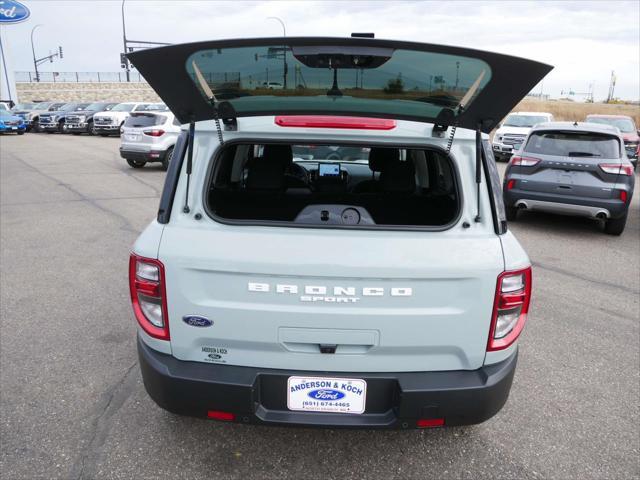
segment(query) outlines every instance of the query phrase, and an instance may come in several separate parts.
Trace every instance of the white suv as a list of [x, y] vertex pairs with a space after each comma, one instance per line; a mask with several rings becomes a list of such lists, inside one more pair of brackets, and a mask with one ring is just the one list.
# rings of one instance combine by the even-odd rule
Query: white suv
[[104, 111], [96, 113], [93, 118], [94, 127], [93, 128], [95, 133], [105, 137], [111, 135], [120, 135], [121, 131], [120, 130], [126, 120], [129, 116], [131, 112], [142, 111], [149, 105], [149, 102], [145, 103], [137, 102], [125, 102], [117, 105], [108, 111]]
[[142, 168], [148, 163], [161, 161], [163, 169], [167, 169], [170, 163], [177, 140], [181, 132], [180, 123], [165, 106], [164, 111], [159, 108], [150, 109], [140, 112], [132, 112], [125, 122], [122, 128], [120, 154], [132, 168]]
[[497, 160], [509, 160], [514, 152], [518, 151], [529, 133], [534, 126], [541, 123], [551, 122], [555, 119], [551, 113], [541, 112], [513, 112], [508, 115], [496, 131], [493, 138], [493, 148], [494, 154]]
[[[242, 423], [364, 428], [424, 428], [483, 422], [498, 412], [507, 400], [517, 363], [518, 340], [527, 319], [532, 284], [530, 260], [506, 225], [500, 181], [487, 133], [552, 67], [528, 60], [462, 48], [366, 38], [276, 38], [205, 42], [143, 50], [127, 55], [184, 126], [175, 148], [156, 217], [136, 240], [130, 259], [130, 293], [138, 328], [139, 362], [146, 390], [159, 406], [175, 413]], [[286, 88], [265, 93], [259, 73], [268, 70], [271, 79], [281, 74]], [[285, 53], [287, 69], [270, 53], [276, 49]], [[442, 76], [436, 91], [430, 88], [429, 77]]]

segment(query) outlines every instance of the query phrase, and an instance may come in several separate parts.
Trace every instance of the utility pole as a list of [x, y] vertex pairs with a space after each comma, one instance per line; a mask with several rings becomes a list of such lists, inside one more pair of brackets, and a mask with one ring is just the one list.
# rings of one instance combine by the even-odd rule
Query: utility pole
[[616, 79], [615, 73], [612, 69], [610, 80], [609, 89], [607, 99], [607, 103], [608, 103], [612, 102], [614, 98], [614, 94]]
[[[287, 90], [287, 73], [288, 67], [286, 59], [287, 48], [285, 44], [282, 51], [283, 59], [283, 89]], [[286, 27], [284, 21], [278, 17], [269, 17], [266, 19], [272, 19], [278, 21], [281, 25], [283, 29], [283, 37], [287, 38], [286, 37]]]
[[[123, 34], [123, 50], [124, 54], [128, 53], [127, 48], [126, 31], [125, 27], [125, 23], [124, 8], [125, 0], [122, 0], [121, 9], [122, 24]], [[130, 64], [128, 59], [124, 58], [124, 66], [126, 74], [126, 81], [130, 83]]]
[[39, 27], [43, 25], [37, 24], [32, 28], [31, 33], [31, 42], [33, 58], [35, 74], [35, 81], [40, 83], [40, 78], [38, 68], [38, 66], [47, 61], [52, 62], [55, 57], [62, 59], [63, 57], [63, 51], [61, 46], [58, 46], [57, 53], [50, 54], [41, 58], [36, 57], [33, 37], [34, 31]]

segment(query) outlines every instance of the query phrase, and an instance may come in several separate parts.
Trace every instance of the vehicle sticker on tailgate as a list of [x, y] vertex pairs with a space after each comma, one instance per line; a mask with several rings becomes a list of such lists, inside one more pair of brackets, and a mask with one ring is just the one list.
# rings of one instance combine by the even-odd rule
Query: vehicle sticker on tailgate
[[365, 410], [366, 396], [366, 381], [361, 379], [332, 378], [318, 377], [289, 377], [287, 387], [287, 405], [290, 410], [338, 413], [362, 414]]

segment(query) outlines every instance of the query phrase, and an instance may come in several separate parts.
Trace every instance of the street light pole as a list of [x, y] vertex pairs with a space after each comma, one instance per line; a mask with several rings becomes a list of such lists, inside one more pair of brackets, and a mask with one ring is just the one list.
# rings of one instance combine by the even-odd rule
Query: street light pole
[[39, 24], [36, 24], [32, 29], [31, 34], [31, 42], [33, 57], [35, 73], [35, 76], [36, 82], [39, 82], [40, 80], [37, 64], [37, 60], [36, 58], [34, 45], [33, 36], [35, 29], [43, 25]]
[[[284, 68], [283, 75], [283, 89], [287, 90], [287, 72], [288, 68], [286, 59], [286, 55], [287, 51], [286, 46], [283, 46], [283, 70]], [[266, 19], [272, 19], [278, 21], [281, 25], [283, 29], [283, 37], [286, 37], [286, 27], [284, 21], [278, 17], [269, 17]]]
[[[122, 0], [121, 9], [122, 22], [123, 36], [123, 49], [125, 56], [127, 52], [127, 43], [126, 36], [125, 23], [124, 8], [125, 0]], [[130, 83], [130, 71], [128, 59], [125, 63], [126, 77], [126, 81]]]

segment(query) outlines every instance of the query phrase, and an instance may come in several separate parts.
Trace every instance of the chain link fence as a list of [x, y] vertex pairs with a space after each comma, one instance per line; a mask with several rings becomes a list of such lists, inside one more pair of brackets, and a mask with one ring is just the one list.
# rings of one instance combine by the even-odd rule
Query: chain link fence
[[[39, 80], [36, 76], [35, 72], [29, 71], [16, 71], [14, 75], [16, 83], [60, 83], [64, 82], [87, 83], [108, 83], [127, 82], [126, 72], [38, 72]], [[129, 73], [130, 82], [137, 83], [147, 83], [137, 70]]]

